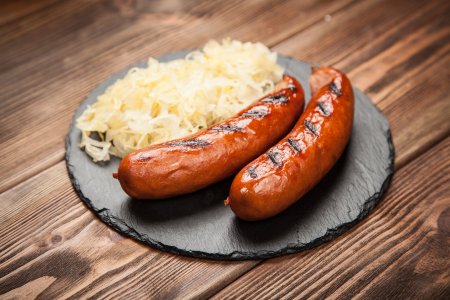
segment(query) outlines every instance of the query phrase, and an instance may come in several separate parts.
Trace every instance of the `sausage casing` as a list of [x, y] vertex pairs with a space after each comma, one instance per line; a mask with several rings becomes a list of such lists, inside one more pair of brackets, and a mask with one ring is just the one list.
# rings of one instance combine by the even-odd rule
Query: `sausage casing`
[[226, 178], [238, 172], [244, 165], [258, 156], [274, 144], [289, 131], [298, 119], [303, 110], [304, 102], [304, 93], [299, 83], [292, 76], [284, 75], [282, 80], [277, 86], [275, 90], [246, 108], [235, 116], [188, 137], [150, 146], [133, 152], [126, 156], [121, 162], [117, 173], [112, 175], [119, 180], [124, 191], [130, 196], [140, 199], [161, 199], [193, 192]]
[[235, 178], [230, 189], [230, 194], [226, 202], [237, 216], [242, 219], [251, 221], [265, 219], [278, 214], [294, 203], [319, 182], [338, 160], [350, 138], [352, 129], [354, 109], [354, 99], [352, 87], [347, 77], [341, 72], [335, 69], [327, 67], [313, 68], [313, 73], [310, 79], [310, 84], [313, 96], [304, 112], [290, 133], [277, 144], [242, 169]]

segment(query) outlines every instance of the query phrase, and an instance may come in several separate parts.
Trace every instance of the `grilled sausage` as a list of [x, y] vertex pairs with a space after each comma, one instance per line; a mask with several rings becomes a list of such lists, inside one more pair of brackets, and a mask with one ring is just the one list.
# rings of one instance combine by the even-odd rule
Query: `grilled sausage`
[[284, 75], [282, 81], [278, 84], [273, 92], [260, 99], [233, 117], [188, 137], [171, 141], [158, 145], [154, 145], [132, 152], [121, 161], [118, 171], [112, 175], [119, 180], [124, 191], [130, 196], [140, 199], [161, 199], [193, 192], [226, 178], [236, 173], [247, 163], [257, 157], [290, 131], [303, 110], [304, 102], [304, 95], [303, 90], [299, 83], [292, 77]]
[[313, 73], [310, 79], [310, 84], [313, 96], [305, 111], [290, 133], [277, 144], [242, 169], [235, 178], [230, 189], [230, 194], [224, 204], [229, 204], [234, 213], [241, 219], [251, 221], [265, 219], [280, 213], [294, 203], [320, 181], [336, 162], [342, 153], [350, 137], [353, 123], [354, 99], [352, 87], [347, 77], [338, 70], [327, 67], [313, 68]]

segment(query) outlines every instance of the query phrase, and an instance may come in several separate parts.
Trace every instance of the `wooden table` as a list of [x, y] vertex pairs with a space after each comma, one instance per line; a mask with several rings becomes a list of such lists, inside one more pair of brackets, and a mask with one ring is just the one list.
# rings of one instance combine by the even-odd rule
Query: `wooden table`
[[[363, 1], [338, 0], [332, 1], [263, 0], [199, 1], [109, 1], [8, 0], [0, 3], [0, 152], [0, 298], [153, 298], [158, 299], [187, 298], [351, 298], [399, 299], [406, 298], [431, 299], [450, 298], [450, 137], [450, 1], [371, 0]], [[333, 65], [347, 72], [354, 84], [369, 94], [390, 121], [396, 150], [396, 172], [388, 193], [372, 213], [351, 230], [333, 241], [297, 254], [261, 261], [214, 261], [178, 256], [154, 250], [120, 235], [98, 220], [79, 199], [70, 183], [63, 160], [65, 136], [74, 111], [92, 89], [110, 75], [141, 59], [184, 48], [200, 47], [210, 38], [220, 39], [228, 36], [242, 40], [261, 41], [280, 53], [308, 61]]]

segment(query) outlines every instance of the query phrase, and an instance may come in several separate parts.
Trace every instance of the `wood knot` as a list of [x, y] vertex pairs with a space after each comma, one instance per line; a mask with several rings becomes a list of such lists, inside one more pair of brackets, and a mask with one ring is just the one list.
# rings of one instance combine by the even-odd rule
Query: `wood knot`
[[54, 234], [51, 238], [51, 242], [54, 244], [60, 243], [62, 240], [62, 236], [57, 234], [55, 236]]

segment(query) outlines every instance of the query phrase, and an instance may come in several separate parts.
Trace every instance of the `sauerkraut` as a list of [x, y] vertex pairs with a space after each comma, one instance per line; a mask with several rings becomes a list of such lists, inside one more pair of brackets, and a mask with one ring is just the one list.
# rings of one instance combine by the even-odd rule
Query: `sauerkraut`
[[100, 96], [95, 103], [89, 106], [77, 120], [76, 126], [82, 131], [80, 147], [95, 161], [108, 161], [111, 155], [123, 157], [132, 151], [150, 145], [160, 143], [194, 133], [233, 115], [269, 91], [282, 78], [283, 70], [277, 63], [277, 54], [260, 43], [252, 43], [226, 39], [221, 42], [209, 41], [202, 50], [191, 52], [185, 58], [163, 63], [150, 57], [147, 68], [132, 68], [124, 78], [117, 81]]

